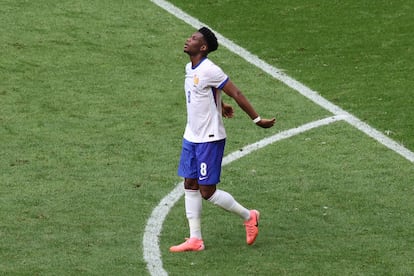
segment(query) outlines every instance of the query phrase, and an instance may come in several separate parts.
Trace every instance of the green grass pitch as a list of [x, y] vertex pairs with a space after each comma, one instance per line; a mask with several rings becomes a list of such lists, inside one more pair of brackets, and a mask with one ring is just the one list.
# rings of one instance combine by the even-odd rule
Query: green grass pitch
[[[141, 248], [145, 225], [155, 205], [182, 180], [175, 175], [186, 117], [183, 88], [184, 66], [188, 58], [182, 51], [184, 40], [195, 30], [147, 0], [131, 1], [40, 1], [6, 0], [0, 2], [0, 251], [0, 275], [149, 275]], [[225, 166], [220, 187], [230, 192], [244, 205], [258, 209], [262, 212], [261, 231], [254, 247], [245, 246], [243, 225], [239, 219], [208, 204], [204, 204], [202, 224], [206, 250], [198, 253], [170, 254], [167, 249], [188, 235], [182, 199], [173, 207], [165, 220], [160, 238], [160, 247], [164, 269], [171, 275], [409, 275], [414, 273], [413, 251], [414, 243], [414, 164], [344, 122], [336, 122], [278, 142]], [[173, 0], [173, 4], [209, 25], [231, 40], [315, 90], [323, 96], [408, 148], [414, 151], [413, 52], [414, 4], [407, 0], [389, 1], [261, 1], [253, 5], [248, 1], [193, 1]], [[255, 127], [241, 110], [236, 108], [236, 118], [225, 121], [228, 133], [227, 154], [266, 137], [332, 115], [326, 111], [222, 47], [210, 57], [226, 71], [264, 117], [277, 116], [278, 122], [274, 129], [265, 130]]]

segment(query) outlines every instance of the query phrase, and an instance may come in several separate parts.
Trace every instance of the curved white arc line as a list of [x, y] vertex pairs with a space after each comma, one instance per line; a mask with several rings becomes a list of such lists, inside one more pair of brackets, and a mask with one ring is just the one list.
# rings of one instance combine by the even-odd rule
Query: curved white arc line
[[[221, 44], [250, 63], [261, 69], [275, 78], [298, 92], [315, 103], [337, 116], [329, 118], [338, 118], [331, 121], [344, 120], [380, 143], [399, 154], [408, 160], [414, 163], [414, 153], [365, 123], [356, 117], [330, 102], [311, 89], [282, 72], [282, 70], [270, 65], [256, 56], [227, 39], [211, 28], [215, 33]], [[169, 275], [162, 267], [162, 263], [158, 243], [158, 237], [161, 232], [163, 222], [170, 209], [179, 199], [183, 194], [183, 184], [179, 182], [172, 192], [162, 199], [160, 203], [153, 211], [145, 229], [143, 245], [144, 249], [144, 258], [147, 263], [147, 267], [151, 275]], [[182, 20], [195, 28], [199, 28], [207, 25], [189, 15], [173, 5], [163, 0], [151, 0], [151, 1], [171, 14]], [[223, 166], [247, 154], [240, 152], [252, 150], [250, 152], [263, 147], [264, 145], [255, 143], [249, 146], [254, 149], [244, 148], [244, 150], [232, 153], [235, 157], [226, 156], [223, 160]], [[297, 134], [293, 133], [289, 134], [285, 132], [281, 132], [275, 141], [287, 138]], [[267, 142], [262, 142], [267, 145]]]
[[[147, 268], [151, 275], [157, 276], [162, 275], [168, 275], [166, 271], [163, 269], [160, 250], [159, 247], [159, 237], [161, 233], [163, 223], [170, 210], [181, 197], [184, 193], [183, 182], [179, 182], [175, 187], [168, 195], [164, 197], [153, 211], [147, 222], [144, 232], [143, 239], [143, 251], [144, 259], [147, 264]], [[309, 123], [296, 128], [280, 132], [272, 136], [263, 139], [257, 142], [244, 147], [240, 150], [232, 153], [223, 158], [223, 162], [222, 165], [224, 166], [270, 144], [274, 143], [281, 140], [289, 138], [314, 128], [320, 127], [344, 119], [344, 116], [333, 116]]]
[[150, 217], [147, 222], [144, 232], [143, 239], [143, 251], [144, 259], [147, 263], [147, 268], [151, 275], [155, 275], [159, 276], [168, 275], [168, 273], [163, 269], [160, 250], [159, 247], [159, 237], [161, 233], [163, 223], [170, 210], [181, 197], [184, 193], [183, 182], [179, 182], [175, 187], [168, 195], [163, 198], [157, 206], [152, 212]]

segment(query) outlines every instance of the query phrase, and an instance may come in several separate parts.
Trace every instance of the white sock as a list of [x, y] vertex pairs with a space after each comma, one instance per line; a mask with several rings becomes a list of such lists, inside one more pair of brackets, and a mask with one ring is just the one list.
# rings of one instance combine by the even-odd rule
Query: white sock
[[228, 211], [238, 215], [244, 220], [248, 220], [250, 216], [250, 211], [238, 203], [231, 194], [221, 190], [216, 190], [215, 192], [208, 200], [214, 204]]
[[190, 232], [190, 238], [195, 237], [199, 239], [202, 239], [201, 230], [201, 220], [202, 202], [202, 198], [200, 193], [199, 190], [187, 190], [186, 188], [185, 193], [185, 204], [186, 216], [188, 220]]

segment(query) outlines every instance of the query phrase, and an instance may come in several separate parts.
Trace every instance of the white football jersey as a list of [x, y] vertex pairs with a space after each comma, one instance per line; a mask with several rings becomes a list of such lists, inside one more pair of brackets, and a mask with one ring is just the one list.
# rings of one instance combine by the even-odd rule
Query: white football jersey
[[190, 142], [201, 143], [220, 140], [226, 138], [226, 134], [222, 118], [221, 94], [221, 90], [228, 80], [228, 76], [216, 65], [210, 59], [206, 58], [193, 68], [191, 62], [186, 65], [185, 85], [184, 86], [186, 95], [187, 111], [187, 123], [184, 134], [184, 138]]

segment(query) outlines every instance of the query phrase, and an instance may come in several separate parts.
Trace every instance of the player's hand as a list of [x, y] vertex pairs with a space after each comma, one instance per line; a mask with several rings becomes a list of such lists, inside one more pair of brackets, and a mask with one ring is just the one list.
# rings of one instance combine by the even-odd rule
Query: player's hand
[[232, 118], [234, 115], [234, 110], [232, 106], [227, 104], [224, 104], [223, 102], [222, 107], [222, 116], [226, 118]]
[[277, 119], [274, 118], [270, 119], [262, 119], [258, 122], [255, 124], [263, 128], [269, 128], [273, 126], [275, 124], [276, 120]]

